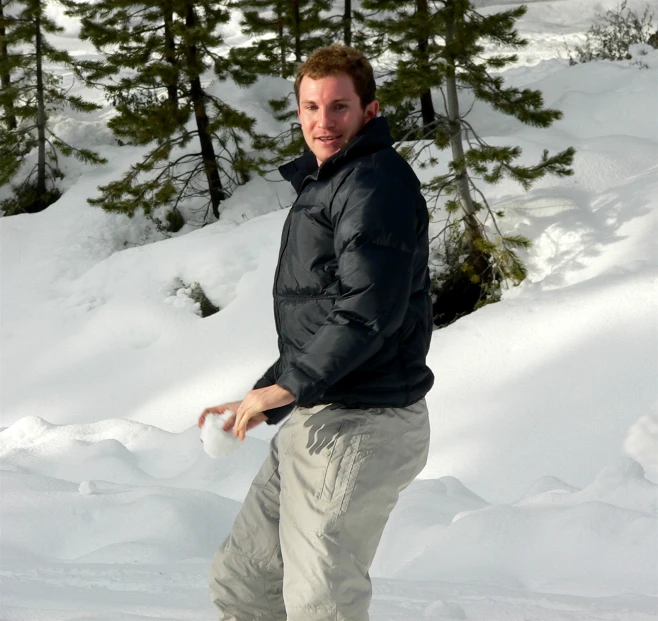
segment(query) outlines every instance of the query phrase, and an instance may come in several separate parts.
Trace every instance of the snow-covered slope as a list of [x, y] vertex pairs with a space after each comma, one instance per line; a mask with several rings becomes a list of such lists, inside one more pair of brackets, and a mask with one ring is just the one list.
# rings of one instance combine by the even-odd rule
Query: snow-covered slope
[[[475, 106], [472, 118], [490, 142], [521, 144], [530, 162], [546, 147], [554, 151], [573, 144], [577, 150], [574, 178], [543, 181], [526, 194], [509, 182], [488, 190], [493, 203], [507, 208], [506, 226], [533, 239], [527, 281], [493, 304], [434, 334], [429, 362], [437, 378], [429, 397], [433, 441], [428, 467], [399, 500], [374, 564], [373, 621], [424, 619], [631, 621], [655, 620], [658, 591], [658, 342], [656, 217], [658, 189], [658, 51], [640, 58], [650, 67], [605, 62], [571, 67], [558, 57], [560, 37], [581, 37], [594, 11], [614, 6], [614, 2], [579, 2], [532, 2], [520, 28], [533, 44], [505, 79], [542, 89], [547, 104], [563, 110], [565, 118], [546, 131], [530, 129]], [[235, 193], [221, 222], [172, 239], [141, 245], [148, 223], [103, 213], [87, 206], [84, 199], [140, 154], [114, 145], [110, 136], [88, 128], [89, 139], [112, 161], [104, 170], [71, 169], [64, 198], [41, 214], [0, 219], [1, 298], [0, 451], [2, 619], [48, 620], [214, 619], [205, 584], [210, 555], [223, 539], [264, 456], [272, 428], [255, 428], [237, 454], [213, 461], [202, 450], [195, 421], [203, 407], [239, 398], [274, 358], [276, 349], [270, 291], [281, 227], [293, 193], [284, 183], [255, 180]], [[229, 96], [247, 102], [264, 127], [270, 122], [264, 102], [287, 85], [264, 80], [249, 91], [229, 90]], [[200, 283], [221, 312], [202, 320], [178, 282]], [[73, 27], [62, 39], [75, 52]], [[68, 131], [87, 131], [77, 122]]]

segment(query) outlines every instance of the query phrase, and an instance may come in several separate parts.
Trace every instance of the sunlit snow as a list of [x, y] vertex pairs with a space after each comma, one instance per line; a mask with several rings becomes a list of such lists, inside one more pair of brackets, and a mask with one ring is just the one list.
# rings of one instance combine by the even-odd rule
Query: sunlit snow
[[[615, 0], [536, 1], [519, 27], [531, 44], [505, 76], [509, 83], [541, 89], [547, 105], [561, 109], [565, 117], [546, 131], [530, 128], [476, 105], [470, 118], [491, 144], [520, 144], [529, 163], [545, 149], [577, 148], [573, 178], [544, 180], [527, 193], [508, 181], [486, 190], [493, 204], [507, 210], [504, 229], [531, 237], [527, 280], [501, 300], [434, 333], [429, 361], [437, 380], [428, 397], [432, 430], [429, 465], [399, 500], [373, 565], [372, 621], [467, 619], [474, 621], [649, 621], [658, 615], [658, 234], [658, 50], [634, 48], [635, 61], [589, 63], [569, 68], [564, 45], [581, 39], [595, 12], [618, 6]], [[145, 219], [110, 215], [87, 205], [85, 200], [141, 156], [137, 148], [119, 147], [103, 123], [111, 111], [108, 106], [94, 117], [61, 119], [61, 134], [99, 150], [110, 163], [95, 170], [67, 160], [64, 197], [42, 213], [0, 219], [1, 311], [0, 551], [2, 584], [0, 618], [10, 621], [214, 620], [206, 579], [210, 558], [227, 533], [275, 432], [261, 424], [231, 455], [213, 460], [204, 450], [196, 420], [205, 407], [239, 399], [277, 356], [271, 290], [281, 228], [294, 192], [273, 174], [236, 190], [220, 222], [160, 242]], [[282, 80], [266, 79], [246, 91], [229, 84], [209, 85], [256, 116], [262, 130], [276, 130], [266, 101], [291, 87]], [[203, 320], [179, 284], [199, 283], [220, 312]], [[67, 30], [55, 42], [80, 55], [94, 52], [75, 38], [76, 24], [52, 8]], [[241, 44], [237, 21], [228, 25], [231, 44]], [[478, 3], [488, 11], [515, 3]]]

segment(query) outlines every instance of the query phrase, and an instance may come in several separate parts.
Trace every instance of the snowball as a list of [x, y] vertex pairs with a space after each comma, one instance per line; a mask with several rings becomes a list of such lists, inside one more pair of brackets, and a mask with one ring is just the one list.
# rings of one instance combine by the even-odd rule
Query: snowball
[[82, 481], [79, 486], [78, 490], [81, 495], [90, 495], [95, 493], [97, 489], [93, 481]]
[[221, 458], [227, 456], [240, 448], [241, 441], [233, 435], [232, 431], [227, 432], [223, 430], [223, 425], [234, 413], [227, 410], [224, 414], [210, 414], [206, 417], [201, 433], [201, 438], [205, 452], [212, 458]]

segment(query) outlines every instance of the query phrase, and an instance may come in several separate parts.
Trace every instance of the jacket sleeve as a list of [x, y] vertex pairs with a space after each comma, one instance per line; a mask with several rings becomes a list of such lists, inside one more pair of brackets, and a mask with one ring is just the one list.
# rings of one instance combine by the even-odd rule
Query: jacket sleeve
[[277, 360], [263, 375], [255, 384], [252, 389], [257, 389], [266, 387], [274, 385], [276, 382], [274, 371], [276, 367], [279, 362], [278, 358]]
[[[272, 425], [277, 424], [291, 412], [295, 404], [292, 404], [264, 411], [267, 418], [267, 424]], [[252, 389], [257, 389], [271, 386], [277, 383], [276, 376], [276, 369], [280, 362], [280, 357], [264, 374], [254, 385]]]
[[341, 293], [324, 323], [307, 343], [302, 353], [282, 370], [276, 383], [290, 391], [295, 396], [297, 405], [306, 406], [315, 405], [329, 387], [363, 364], [381, 348], [385, 340], [395, 333], [402, 324], [409, 304], [414, 254], [416, 250], [416, 211], [418, 190], [391, 175], [382, 175], [381, 171], [356, 168], [335, 196], [332, 211], [334, 226], [334, 248], [337, 259]]

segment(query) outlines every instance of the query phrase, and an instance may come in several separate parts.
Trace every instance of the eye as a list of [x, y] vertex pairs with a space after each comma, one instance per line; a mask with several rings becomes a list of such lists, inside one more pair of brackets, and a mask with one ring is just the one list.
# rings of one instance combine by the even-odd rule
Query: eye
[[340, 110], [345, 109], [347, 109], [348, 106], [345, 104], [338, 104], [337, 103], [336, 108]]

